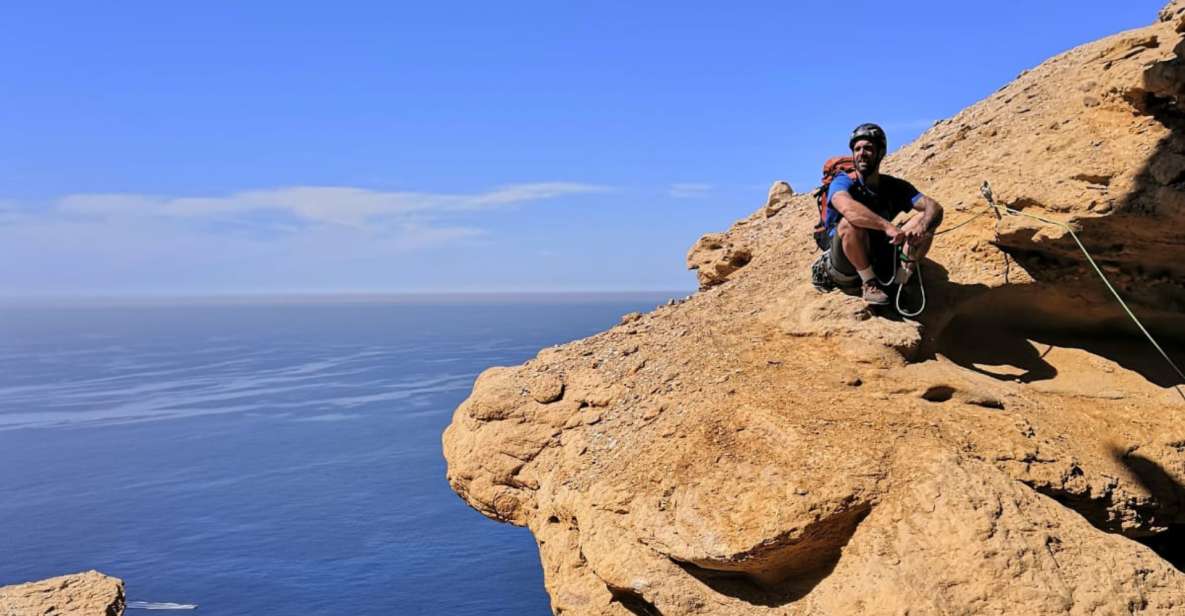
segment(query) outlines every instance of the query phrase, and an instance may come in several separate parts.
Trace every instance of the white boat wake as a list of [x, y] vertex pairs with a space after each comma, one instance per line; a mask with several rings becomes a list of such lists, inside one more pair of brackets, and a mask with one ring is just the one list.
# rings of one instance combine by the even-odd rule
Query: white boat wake
[[126, 609], [162, 610], [193, 610], [197, 608], [197, 604], [185, 604], [166, 602], [157, 602], [131, 601], [126, 604]]

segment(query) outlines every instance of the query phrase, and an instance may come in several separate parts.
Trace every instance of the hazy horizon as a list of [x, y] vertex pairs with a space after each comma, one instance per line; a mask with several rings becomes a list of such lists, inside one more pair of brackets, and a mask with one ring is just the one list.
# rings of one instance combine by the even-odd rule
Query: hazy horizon
[[0, 295], [0, 307], [33, 307], [194, 305], [308, 304], [331, 303], [376, 303], [409, 304], [443, 303], [454, 304], [487, 303], [576, 303], [624, 301], [642, 299], [679, 299], [694, 293], [695, 289], [646, 290], [532, 291], [377, 292], [317, 292], [295, 293], [215, 293], [182, 295], [160, 294], [62, 295]]

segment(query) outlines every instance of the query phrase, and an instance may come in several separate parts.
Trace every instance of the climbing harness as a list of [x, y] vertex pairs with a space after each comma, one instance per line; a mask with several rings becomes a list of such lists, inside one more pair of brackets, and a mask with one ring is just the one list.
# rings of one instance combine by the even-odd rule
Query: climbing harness
[[[905, 310], [901, 305], [902, 292], [909, 280], [898, 284], [894, 306], [900, 315], [910, 318], [918, 316], [926, 309], [926, 298], [920, 261], [908, 258], [899, 245], [895, 249], [896, 262], [893, 273], [887, 282], [876, 276], [876, 282], [883, 287], [890, 287], [897, 282], [897, 274], [903, 264], [913, 264], [913, 271], [911, 278], [916, 278], [921, 298], [920, 304], [916, 310], [912, 311]], [[830, 271], [829, 251], [824, 251], [811, 266], [812, 284], [820, 292], [829, 292], [841, 286]]]

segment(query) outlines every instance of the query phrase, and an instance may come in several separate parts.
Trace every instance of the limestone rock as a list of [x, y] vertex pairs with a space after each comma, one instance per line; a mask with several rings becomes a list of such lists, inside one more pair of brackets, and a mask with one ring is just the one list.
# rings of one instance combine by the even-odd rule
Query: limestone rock
[[535, 376], [529, 381], [529, 389], [533, 398], [539, 403], [548, 404], [560, 400], [564, 392], [564, 383], [561, 377], [557, 375], [549, 373], [542, 373]]
[[1185, 31], [1185, 3], [1181, 0], [1171, 0], [1160, 12], [1158, 16], [1161, 22], [1167, 22], [1172, 24], [1176, 32], [1180, 32]]
[[787, 181], [777, 181], [771, 186], [766, 204], [762, 210], [766, 218], [771, 217], [775, 215], [787, 206], [794, 194], [793, 190]]
[[732, 274], [749, 263], [752, 258], [751, 251], [745, 246], [731, 240], [720, 234], [706, 234], [691, 249], [687, 256], [688, 269], [697, 270], [700, 286], [703, 289], [723, 283]]
[[443, 436], [450, 485], [475, 508], [492, 518], [528, 527], [536, 537], [554, 612], [566, 614], [828, 615], [867, 614], [1185, 614], [1185, 400], [1178, 381], [1117, 306], [1064, 228], [1021, 216], [998, 218], [984, 207], [979, 186], [988, 179], [1000, 204], [1070, 226], [1171, 355], [1185, 358], [1185, 120], [1178, 108], [1182, 1], [1167, 6], [1163, 21], [1076, 48], [1031, 69], [986, 99], [939, 123], [886, 160], [886, 171], [904, 177], [946, 206], [946, 229], [921, 269], [929, 307], [917, 320], [891, 317], [839, 292], [820, 294], [810, 285], [814, 199], [775, 185], [768, 202], [724, 232], [705, 235], [688, 253], [689, 267], [698, 270], [701, 292], [588, 338], [547, 350], [522, 366], [490, 369], [480, 377]]
[[86, 572], [39, 581], [0, 587], [0, 616], [41, 616], [45, 615], [66, 616], [118, 616], [124, 614], [125, 600], [123, 581], [92, 570]]

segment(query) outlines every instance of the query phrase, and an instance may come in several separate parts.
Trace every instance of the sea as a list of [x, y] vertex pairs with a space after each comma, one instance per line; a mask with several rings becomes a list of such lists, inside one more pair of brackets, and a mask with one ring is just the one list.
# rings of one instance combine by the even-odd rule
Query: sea
[[482, 369], [521, 363], [548, 346], [592, 335], [616, 323], [624, 312], [651, 309], [669, 294], [291, 300], [102, 302], [0, 306], [0, 586], [92, 569], [124, 579], [130, 615], [166, 612], [258, 616], [335, 615], [549, 615], [536, 545], [527, 530], [490, 521], [468, 507], [447, 485], [440, 436]]

